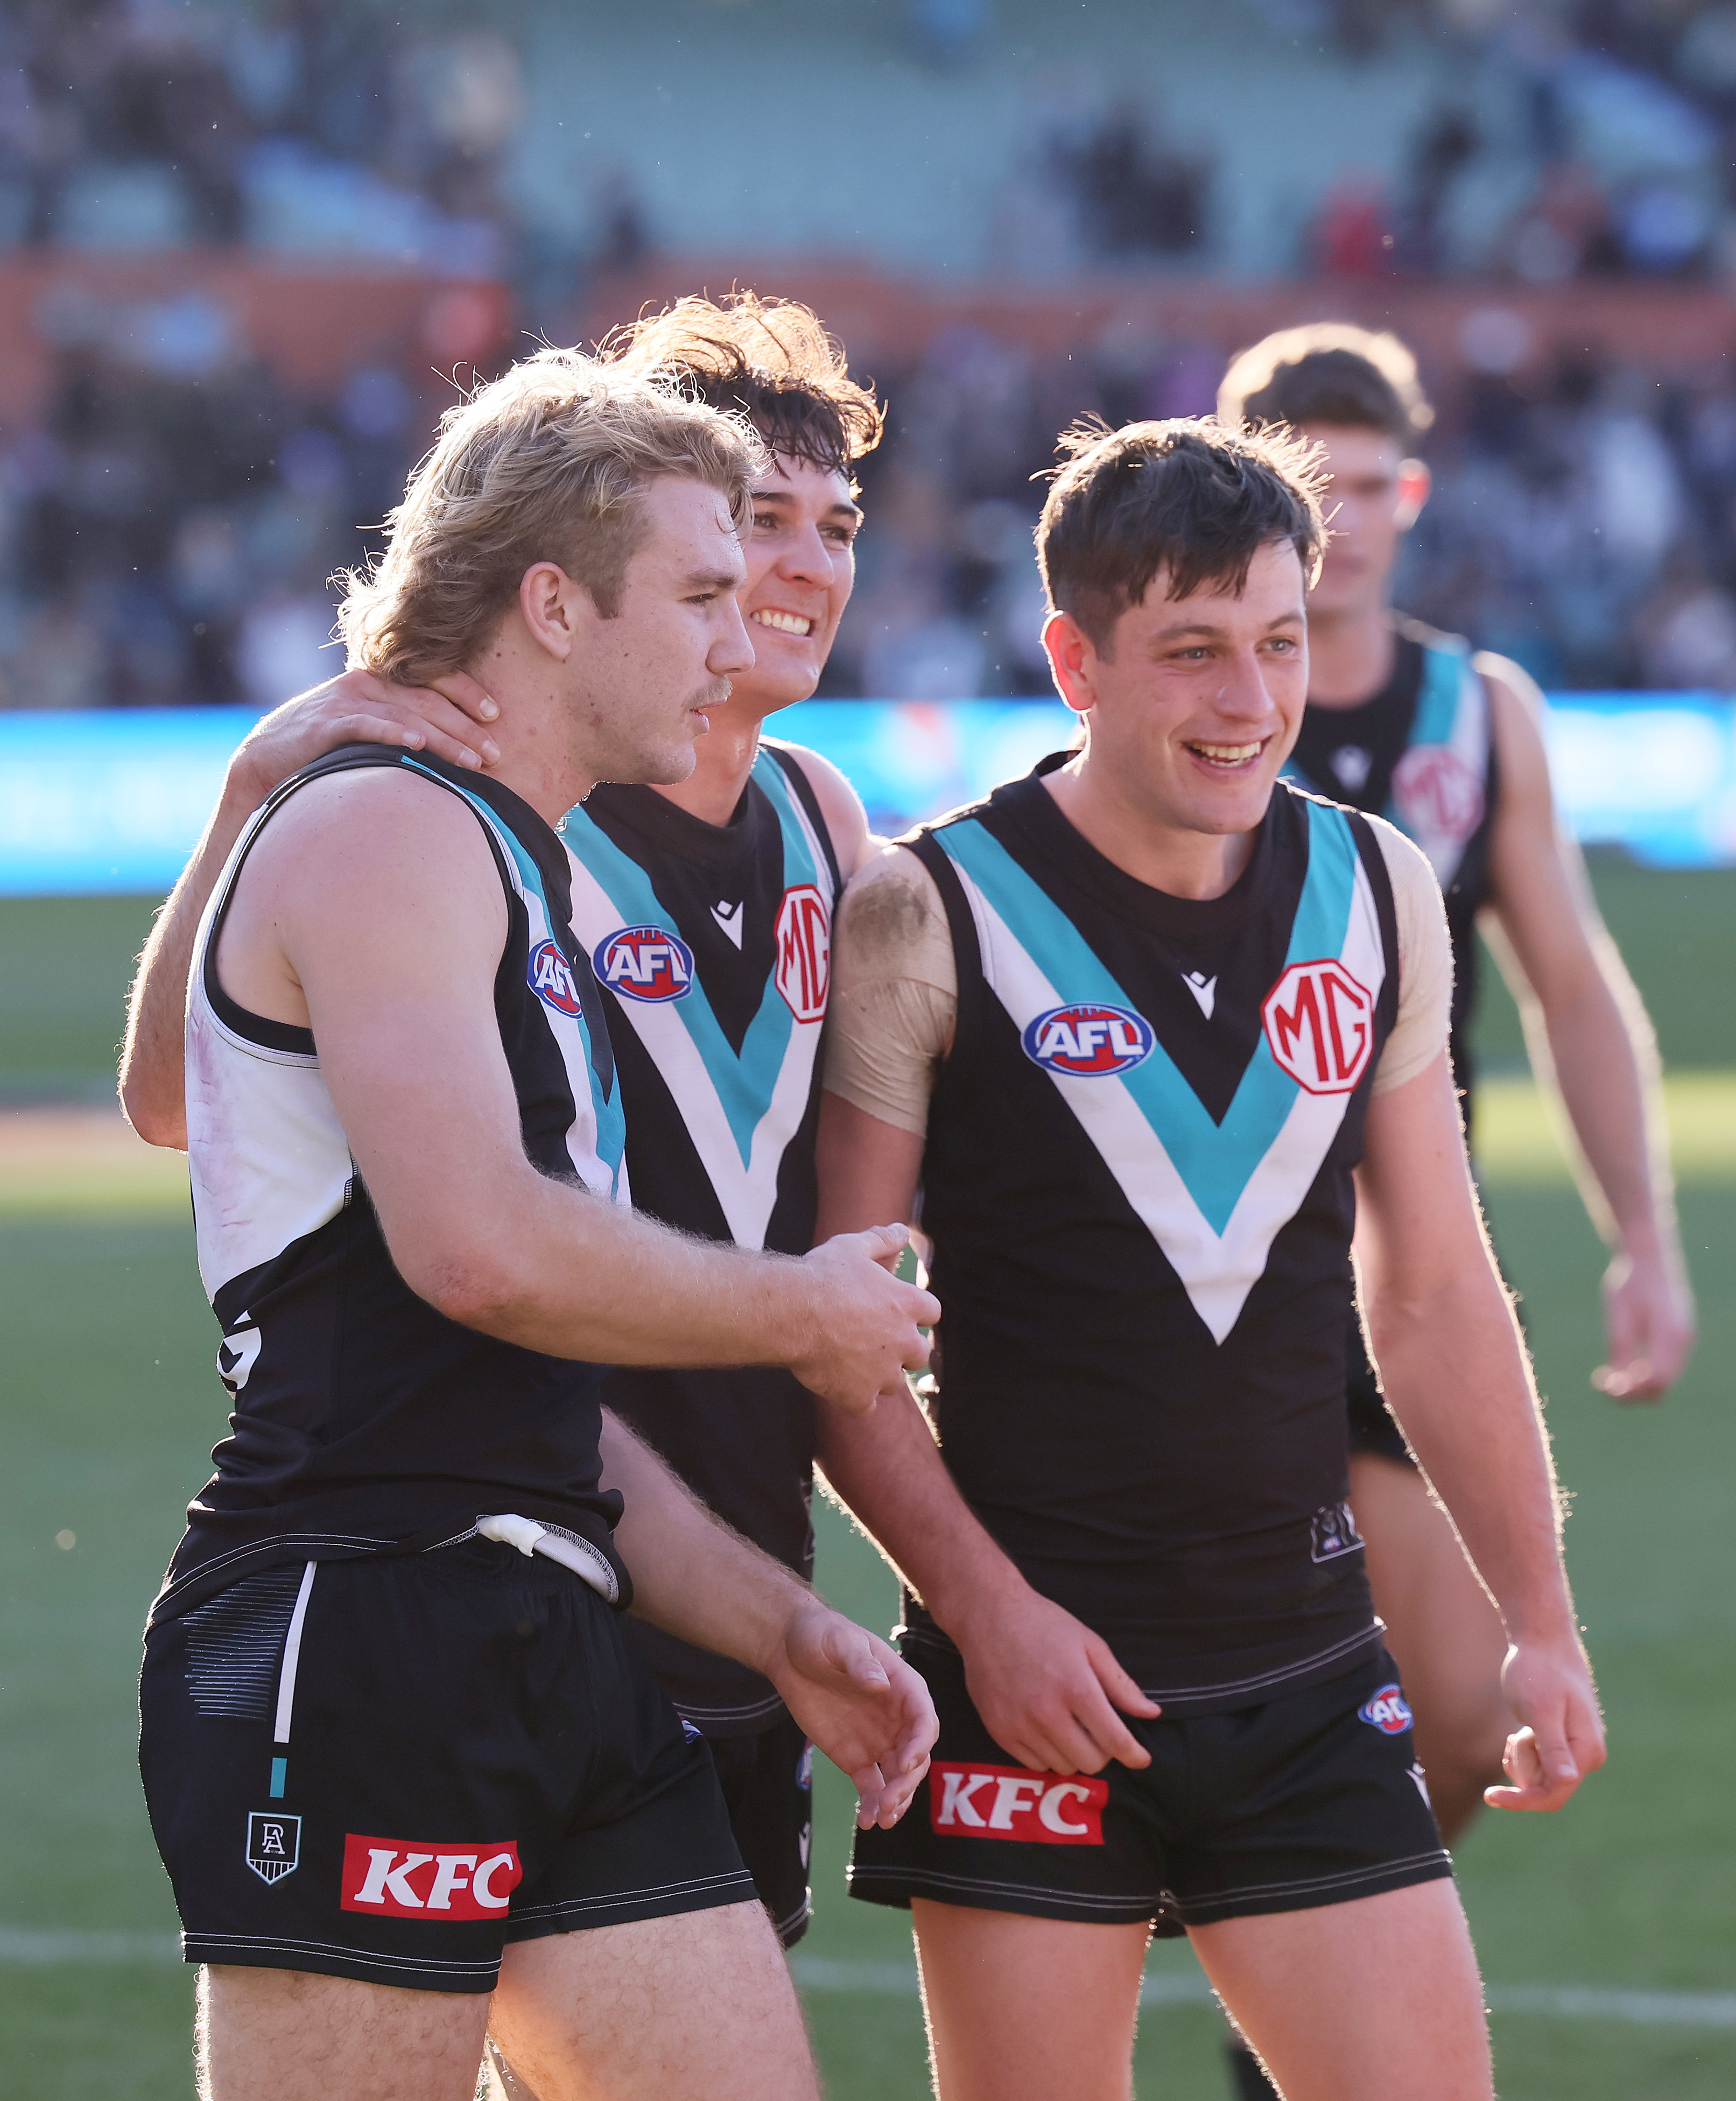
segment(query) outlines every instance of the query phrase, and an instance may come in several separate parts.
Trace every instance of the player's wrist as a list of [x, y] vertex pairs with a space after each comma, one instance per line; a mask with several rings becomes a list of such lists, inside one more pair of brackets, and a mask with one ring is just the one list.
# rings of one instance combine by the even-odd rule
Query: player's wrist
[[936, 1625], [963, 1651], [998, 1639], [1009, 1619], [1031, 1595], [1031, 1587], [1014, 1564], [997, 1547], [987, 1553], [969, 1558], [922, 1586], [922, 1603]]

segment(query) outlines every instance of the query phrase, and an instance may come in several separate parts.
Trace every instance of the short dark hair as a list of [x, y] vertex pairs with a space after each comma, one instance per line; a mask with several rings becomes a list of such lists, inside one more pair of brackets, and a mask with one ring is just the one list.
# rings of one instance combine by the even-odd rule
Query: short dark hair
[[849, 476], [852, 462], [879, 444], [885, 416], [872, 388], [850, 378], [845, 352], [810, 307], [795, 300], [762, 298], [746, 290], [732, 293], [720, 303], [699, 294], [684, 296], [664, 310], [615, 331], [599, 348], [602, 361], [660, 383], [672, 384], [692, 398], [726, 413], [746, 414], [772, 452]]
[[1273, 424], [1372, 428], [1409, 445], [1431, 426], [1434, 414], [1419, 381], [1416, 359], [1404, 343], [1389, 332], [1375, 333], [1346, 323], [1319, 323], [1278, 332], [1235, 356], [1226, 373], [1218, 396], [1218, 416], [1230, 426]]
[[1169, 595], [1183, 599], [1208, 581], [1223, 581], [1239, 593], [1259, 548], [1285, 540], [1292, 545], [1310, 582], [1317, 569], [1327, 534], [1319, 499], [1323, 479], [1311, 449], [1283, 433], [1233, 431], [1209, 418], [1133, 423], [1114, 431], [1098, 421], [1080, 423], [1062, 434], [1059, 447], [1070, 456], [1055, 474], [1036, 531], [1036, 551], [1049, 607], [1069, 613], [1103, 654], [1120, 613], [1142, 599], [1160, 571], [1166, 572]]

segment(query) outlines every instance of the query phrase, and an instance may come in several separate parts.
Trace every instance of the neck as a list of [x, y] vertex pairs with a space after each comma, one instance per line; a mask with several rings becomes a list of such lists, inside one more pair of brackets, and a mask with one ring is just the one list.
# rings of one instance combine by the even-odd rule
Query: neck
[[1178, 828], [1155, 818], [1149, 807], [1126, 792], [1126, 776], [1100, 761], [1093, 766], [1089, 752], [1067, 766], [1044, 777], [1044, 783], [1068, 820], [1099, 853], [1136, 880], [1170, 896], [1199, 901], [1217, 898], [1229, 890], [1244, 870], [1253, 851], [1256, 831], [1213, 834]]
[[1308, 705], [1328, 709], [1345, 709], [1361, 705], [1377, 695], [1392, 675], [1396, 646], [1390, 608], [1383, 597], [1372, 604], [1335, 613], [1310, 608], [1308, 636], [1310, 669]]
[[725, 705], [709, 710], [709, 730], [696, 745], [696, 768], [686, 781], [673, 785], [657, 784], [654, 791], [701, 820], [718, 826], [727, 825], [735, 812], [759, 750], [765, 711], [757, 709], [752, 697], [743, 694], [738, 683]]

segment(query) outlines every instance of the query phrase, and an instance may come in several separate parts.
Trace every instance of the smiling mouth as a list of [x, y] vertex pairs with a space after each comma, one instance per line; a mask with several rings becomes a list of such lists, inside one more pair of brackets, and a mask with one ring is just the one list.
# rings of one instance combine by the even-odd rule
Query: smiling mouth
[[1265, 740], [1235, 745], [1189, 741], [1185, 748], [1209, 767], [1226, 771], [1232, 771], [1244, 767], [1258, 758], [1264, 748]]
[[815, 624], [812, 619], [778, 610], [762, 608], [755, 611], [750, 617], [757, 623], [776, 631], [805, 639], [813, 632]]

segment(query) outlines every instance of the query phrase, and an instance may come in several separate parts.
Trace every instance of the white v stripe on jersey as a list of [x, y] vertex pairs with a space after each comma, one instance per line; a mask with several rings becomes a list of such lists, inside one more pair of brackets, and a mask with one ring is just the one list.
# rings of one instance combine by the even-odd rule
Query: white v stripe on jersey
[[[1228, 1337], [1266, 1266], [1274, 1240], [1306, 1198], [1342, 1123], [1350, 1095], [1311, 1095], [1301, 1088], [1278, 1135], [1249, 1178], [1220, 1236], [1208, 1223], [1163, 1144], [1124, 1081], [1112, 1076], [1078, 1077], [1050, 1070], [1049, 1077], [1175, 1272], [1202, 1320], [1219, 1345]], [[954, 864], [976, 922], [985, 979], [1021, 1035], [1036, 1018], [1067, 1003], [965, 869]], [[1358, 861], [1342, 956], [1345, 966], [1377, 998], [1385, 977], [1385, 962], [1376, 907], [1365, 872]]]
[[[704, 1057], [682, 1018], [679, 1003], [621, 1000], [618, 1005], [662, 1075], [699, 1155], [735, 1245], [762, 1250], [776, 1201], [784, 1155], [806, 1112], [820, 1030], [813, 1025], [792, 1028], [770, 1100], [754, 1130], [746, 1163]], [[619, 909], [585, 864], [570, 851], [574, 926], [587, 930], [620, 924]]]

